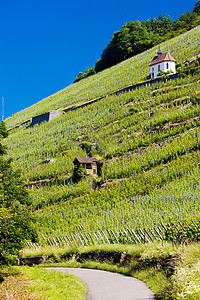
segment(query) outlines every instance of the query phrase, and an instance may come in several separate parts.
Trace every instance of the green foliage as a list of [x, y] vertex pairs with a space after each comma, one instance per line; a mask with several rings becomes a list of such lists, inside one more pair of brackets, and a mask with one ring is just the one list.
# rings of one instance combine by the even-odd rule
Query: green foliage
[[179, 243], [183, 243], [189, 241], [196, 241], [194, 242], [200, 241], [199, 221], [198, 220], [198, 219], [191, 220], [188, 218], [185, 220], [181, 220], [177, 223], [178, 222], [173, 223], [173, 222], [168, 224], [166, 227], [165, 236], [165, 240], [170, 241], [174, 241]]
[[86, 68], [85, 73], [79, 72], [79, 73], [78, 75], [74, 81], [74, 83], [80, 81], [80, 80], [92, 75], [94, 75], [96, 72], [94, 67], [87, 67], [87, 70]]
[[[6, 128], [5, 124], [2, 120], [0, 123], [0, 139], [3, 139], [7, 137], [8, 136], [8, 132]], [[6, 146], [3, 146], [0, 142], [0, 155], [6, 154]]]
[[25, 246], [23, 242], [27, 239], [31, 239], [35, 241], [33, 233], [33, 225], [30, 216], [27, 212], [27, 210], [25, 206], [15, 204], [9, 208], [0, 207], [0, 233], [1, 237], [0, 246], [0, 267], [7, 264], [11, 262], [15, 262], [16, 257], [19, 255], [19, 251]]
[[4, 281], [4, 278], [2, 273], [0, 273], [0, 283]]
[[6, 138], [8, 136], [8, 132], [6, 128], [5, 124], [2, 120], [0, 123], [0, 134], [1, 138]]
[[193, 11], [198, 14], [200, 14], [200, 0], [198, 0], [195, 5]]
[[138, 112], [139, 110], [139, 108], [137, 107], [131, 107], [129, 110], [129, 114], [132, 115]]
[[168, 75], [174, 73], [173, 70], [169, 69], [171, 70], [169, 70], [165, 72], [161, 70], [157, 75], [160, 76]]
[[[94, 189], [95, 191], [96, 188], [100, 188], [102, 183], [103, 183], [103, 180], [101, 176], [97, 176], [98, 177], [94, 177], [93, 176], [92, 181], [93, 179], [92, 186]], [[98, 170], [99, 175], [101, 174], [101, 168], [100, 170], [101, 166], [100, 166]]]
[[6, 154], [6, 146], [3, 146], [0, 142], [0, 155]]
[[80, 146], [81, 148], [86, 151], [86, 156], [87, 154], [90, 158], [91, 156], [92, 143], [84, 141], [80, 144]]
[[124, 25], [120, 31], [114, 33], [114, 35], [111, 41], [108, 46], [104, 49], [100, 60], [96, 62], [95, 69], [96, 73], [97, 72], [101, 71], [118, 63], [128, 58], [144, 51], [152, 46], [150, 36], [147, 31], [145, 27], [138, 21], [133, 21], [135, 22], [130, 22]]
[[[0, 267], [7, 264], [13, 260], [18, 254], [20, 249], [22, 249], [24, 246], [23, 242], [27, 239], [35, 240], [36, 236], [36, 231], [34, 231], [33, 218], [31, 217], [27, 208], [32, 203], [27, 191], [23, 187], [21, 189], [18, 185], [22, 184], [20, 178], [19, 173], [12, 170], [11, 164], [11, 160], [6, 160], [0, 155], [0, 237], [1, 235], [0, 244]], [[7, 135], [5, 130], [3, 136]]]
[[74, 167], [73, 174], [72, 179], [73, 177], [73, 182], [75, 182], [75, 183], [85, 178], [87, 174], [87, 173], [86, 169], [82, 166], [82, 164], [78, 165], [75, 165]]
[[143, 81], [146, 81], [152, 79], [151, 76], [151, 74], [146, 75], [144, 78], [143, 76]]

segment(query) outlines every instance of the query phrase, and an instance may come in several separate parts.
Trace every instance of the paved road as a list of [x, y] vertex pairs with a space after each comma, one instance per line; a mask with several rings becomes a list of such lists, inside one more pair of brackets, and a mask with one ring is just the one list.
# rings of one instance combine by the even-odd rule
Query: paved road
[[156, 299], [153, 293], [147, 286], [145, 283], [139, 280], [132, 277], [125, 276], [121, 274], [104, 271], [98, 270], [89, 269], [73, 268], [69, 268], [53, 267], [46, 269], [51, 269], [72, 274], [80, 278], [85, 283], [87, 287], [86, 300], [135, 300], [139, 299], [150, 300]]

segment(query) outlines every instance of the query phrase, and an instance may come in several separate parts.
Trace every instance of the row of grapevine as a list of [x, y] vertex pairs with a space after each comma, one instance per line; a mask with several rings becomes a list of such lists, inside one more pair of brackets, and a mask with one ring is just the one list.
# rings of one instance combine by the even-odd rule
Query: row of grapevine
[[[8, 127], [12, 127], [32, 117], [45, 112], [54, 110], [72, 105], [76, 103], [80, 103], [104, 96], [122, 88], [136, 83], [149, 73], [149, 63], [152, 59], [157, 51], [157, 47], [154, 47], [115, 66], [102, 72], [71, 85], [57, 93], [41, 101], [22, 111], [7, 119], [6, 123]], [[177, 62], [182, 62], [186, 60], [191, 60], [193, 56], [197, 55], [200, 49], [199, 36], [200, 29], [198, 27], [186, 33], [172, 39], [161, 44], [162, 52], [168, 51], [176, 58]]]
[[141, 228], [133, 229], [129, 227], [121, 227], [119, 230], [115, 229], [100, 230], [93, 232], [76, 231], [76, 233], [71, 233], [63, 235], [55, 236], [50, 237], [46, 238], [42, 235], [43, 239], [40, 244], [35, 244], [29, 241], [25, 242], [25, 247], [29, 249], [31, 248], [36, 249], [41, 247], [41, 245], [45, 245], [61, 247], [68, 246], [79, 246], [77, 245], [85, 246], [97, 244], [139, 244], [152, 242], [157, 241], [171, 240], [173, 244], [177, 246], [177, 243], [187, 244], [188, 240], [200, 241], [200, 224], [198, 219], [190, 219], [188, 220], [182, 220], [178, 222], [171, 222], [165, 225], [162, 223], [158, 226], [151, 228]]
[[[137, 93], [133, 92], [124, 94], [119, 97], [113, 96], [94, 104], [90, 107], [82, 109], [81, 112], [72, 112], [60, 118], [49, 123], [45, 123], [36, 127], [23, 130], [18, 129], [5, 141], [8, 146], [8, 156], [13, 158], [13, 163], [16, 167], [21, 169], [24, 174], [24, 181], [30, 181], [53, 177], [64, 173], [67, 174], [72, 172], [73, 166], [72, 162], [75, 156], [85, 156], [85, 152], [79, 147], [79, 139], [88, 139], [95, 142], [97, 149], [102, 155], [107, 157], [118, 156], [126, 152], [142, 146], [146, 146], [153, 142], [165, 139], [189, 128], [198, 126], [198, 120], [194, 119], [199, 113], [199, 106], [191, 105], [184, 108], [181, 106], [169, 108], [158, 108], [153, 117], [149, 117], [149, 111], [141, 112], [146, 102], [154, 104], [155, 100], [147, 101], [151, 88], [147, 90], [140, 89]], [[125, 107], [131, 96], [134, 102], [136, 95], [146, 100], [141, 101], [141, 109], [133, 115], [129, 115], [129, 107]], [[156, 135], [153, 131], [159, 126], [164, 126], [173, 122], [180, 123], [179, 127], [173, 128], [165, 128], [164, 132], [157, 131]], [[200, 88], [193, 83], [184, 88], [182, 92], [187, 92], [191, 93], [191, 90]], [[187, 120], [187, 124], [182, 124], [184, 120]], [[46, 161], [51, 162], [46, 165]]]

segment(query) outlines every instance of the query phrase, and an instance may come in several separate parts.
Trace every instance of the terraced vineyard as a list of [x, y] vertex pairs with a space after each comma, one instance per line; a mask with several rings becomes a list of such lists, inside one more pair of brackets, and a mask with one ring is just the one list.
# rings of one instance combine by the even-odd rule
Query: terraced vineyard
[[[192, 75], [186, 75], [174, 80], [168, 80], [138, 89], [131, 92], [106, 97], [97, 102], [78, 110], [71, 111], [47, 123], [43, 123], [32, 128], [25, 125], [10, 131], [10, 135], [5, 141], [8, 147], [8, 156], [13, 158], [13, 168], [21, 168], [23, 181], [29, 188], [33, 203], [32, 210], [36, 217], [41, 239], [40, 243], [46, 243], [46, 238], [80, 233], [105, 231], [110, 229], [119, 231], [123, 228], [152, 228], [161, 224], [199, 217], [200, 162], [200, 92], [199, 69]], [[106, 95], [125, 86], [141, 81], [148, 72], [148, 64], [157, 49], [153, 48], [114, 67], [70, 86], [64, 90], [9, 118], [6, 123], [8, 127], [12, 127], [31, 117], [40, 113], [72, 105]], [[91, 153], [93, 157], [97, 157], [103, 164], [98, 189], [95, 178], [87, 177], [78, 183], [72, 183], [71, 178], [73, 170], [73, 159], [77, 156], [86, 156], [86, 152], [81, 147], [83, 142], [87, 142], [91, 147]], [[189, 60], [200, 52], [199, 43], [200, 27], [161, 45], [163, 52], [169, 49], [172, 54], [179, 62]]]
[[[9, 128], [21, 123], [28, 119], [45, 112], [72, 106], [78, 103], [86, 102], [90, 100], [104, 96], [122, 88], [136, 83], [142, 81], [143, 77], [149, 74], [149, 68], [148, 66], [157, 51], [157, 47], [153, 48], [127, 60], [111, 68], [71, 85], [55, 94], [47, 98], [14, 115], [6, 120], [7, 127]], [[161, 44], [162, 52], [170, 51], [173, 57], [175, 57], [178, 63], [183, 62], [187, 60], [190, 61], [192, 57], [199, 53], [200, 49], [199, 34], [200, 36], [200, 27], [197, 27], [186, 33]]]

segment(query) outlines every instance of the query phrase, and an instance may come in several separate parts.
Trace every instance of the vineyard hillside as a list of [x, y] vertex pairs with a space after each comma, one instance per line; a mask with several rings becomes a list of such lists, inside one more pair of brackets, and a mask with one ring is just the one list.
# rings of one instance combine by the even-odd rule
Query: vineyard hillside
[[[140, 54], [104, 71], [80, 81], [16, 114], [6, 120], [6, 128], [13, 128], [5, 140], [8, 151], [7, 155], [13, 159], [12, 164], [14, 169], [20, 169], [23, 183], [27, 188], [33, 200], [32, 211], [36, 219], [40, 239], [39, 244], [53, 244], [60, 245], [74, 243], [82, 244], [122, 242], [126, 243], [141, 242], [142, 236], [139, 230], [150, 230], [169, 223], [190, 222], [199, 218], [200, 204], [199, 198], [200, 190], [200, 80], [199, 62], [200, 48], [200, 26], [161, 45], [162, 52], [169, 51], [177, 61], [180, 73], [178, 78], [171, 80], [166, 76], [163, 81], [128, 92], [117, 95], [111, 93], [127, 86], [142, 82], [149, 73], [148, 65], [157, 52], [157, 47]], [[96, 157], [102, 166], [100, 175], [96, 177], [86, 176], [76, 182], [72, 180], [75, 157], [90, 157]], [[62, 109], [108, 95], [99, 101], [87, 106], [63, 114], [51, 121], [32, 127], [26, 124], [19, 127], [14, 127], [35, 116], [49, 111]], [[133, 231], [139, 233], [132, 235]]]
[[[72, 84], [64, 89], [23, 110], [8, 118], [6, 121], [7, 128], [11, 128], [28, 120], [35, 116], [51, 111], [57, 110], [73, 106], [79, 104], [87, 102], [93, 99], [102, 97], [127, 86], [135, 84], [142, 81], [150, 73], [148, 65], [157, 52], [157, 46], [156, 46], [115, 66], [76, 83]], [[169, 51], [172, 56], [176, 58], [178, 64], [182, 63], [187, 60], [190, 61], [192, 57], [199, 53], [200, 46], [199, 41], [200, 27], [198, 26], [190, 31], [161, 44], [162, 53]]]

